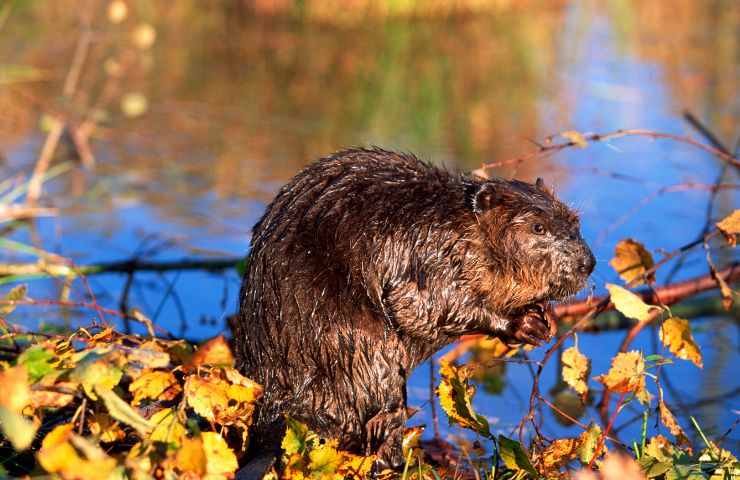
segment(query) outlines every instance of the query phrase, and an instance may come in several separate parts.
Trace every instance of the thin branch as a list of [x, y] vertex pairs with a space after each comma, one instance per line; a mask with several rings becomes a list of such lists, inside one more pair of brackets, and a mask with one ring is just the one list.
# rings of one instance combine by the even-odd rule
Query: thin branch
[[[587, 142], [601, 142], [619, 138], [631, 136], [646, 137], [656, 139], [667, 139], [690, 145], [709, 153], [740, 170], [740, 162], [736, 157], [717, 148], [700, 142], [688, 136], [665, 133], [642, 129], [626, 129], [602, 134], [598, 133], [583, 135], [583, 139]], [[551, 136], [546, 138], [546, 145], [541, 146], [535, 151], [529, 154], [506, 160], [484, 164], [481, 169], [485, 169], [494, 168], [506, 165], [518, 164], [533, 159], [554, 154], [563, 150], [574, 147], [581, 147], [578, 143], [571, 141], [559, 143], [550, 143], [555, 136]]]

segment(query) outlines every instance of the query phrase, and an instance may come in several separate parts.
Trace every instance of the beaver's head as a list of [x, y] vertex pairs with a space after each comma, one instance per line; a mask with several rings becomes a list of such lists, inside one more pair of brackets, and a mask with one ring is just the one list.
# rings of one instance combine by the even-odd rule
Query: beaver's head
[[472, 184], [468, 188], [468, 201], [475, 214], [483, 239], [482, 244], [487, 266], [496, 282], [496, 293], [507, 292], [500, 297], [498, 306], [504, 314], [552, 300], [559, 300], [574, 294], [585, 286], [587, 280], [595, 266], [595, 259], [590, 249], [581, 236], [579, 219], [576, 213], [559, 201], [540, 179], [534, 184], [514, 180], [492, 179]]

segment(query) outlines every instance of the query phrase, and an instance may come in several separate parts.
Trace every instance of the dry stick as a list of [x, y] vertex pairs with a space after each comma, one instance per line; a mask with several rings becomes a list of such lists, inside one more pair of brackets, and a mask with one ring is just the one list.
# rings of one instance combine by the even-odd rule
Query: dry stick
[[160, 272], [184, 270], [195, 270], [218, 271], [234, 268], [244, 257], [219, 257], [217, 258], [197, 258], [168, 261], [147, 261], [136, 259], [75, 266], [64, 264], [44, 264], [32, 263], [10, 264], [0, 264], [0, 278], [7, 276], [18, 276], [47, 275], [52, 277], [74, 275], [97, 275], [109, 273], [117, 273], [130, 274], [136, 272]]
[[[630, 136], [638, 136], [647, 137], [655, 139], [668, 139], [693, 146], [716, 156], [736, 168], [740, 169], [740, 161], [732, 155], [713, 146], [707, 145], [687, 136], [671, 134], [642, 129], [627, 129], [601, 134], [594, 134], [584, 135], [583, 138], [588, 142], [597, 142]], [[493, 162], [482, 165], [482, 169], [494, 168], [506, 165], [522, 163], [522, 162], [561, 151], [568, 148], [579, 146], [575, 141], [562, 142], [564, 143], [545, 145], [538, 145], [538, 150], [529, 154], [514, 158], [497, 162]], [[554, 137], [551, 136], [546, 139], [550, 140]]]
[[441, 437], [439, 424], [439, 420], [436, 407], [435, 398], [436, 398], [434, 386], [436, 382], [435, 377], [435, 364], [434, 357], [430, 357], [429, 362], [430, 367], [429, 390], [429, 400], [431, 408], [432, 419], [434, 434], [434, 440], [439, 440]]
[[[50, 164], [66, 124], [61, 119], [56, 118], [46, 138], [29, 183], [27, 198], [27, 203], [34, 205], [38, 200], [42, 191], [43, 177]], [[83, 29], [78, 39], [70, 68], [65, 79], [62, 95], [68, 98], [74, 94], [80, 77], [81, 71], [88, 53], [92, 38], [92, 32], [89, 26], [89, 15], [85, 16]]]

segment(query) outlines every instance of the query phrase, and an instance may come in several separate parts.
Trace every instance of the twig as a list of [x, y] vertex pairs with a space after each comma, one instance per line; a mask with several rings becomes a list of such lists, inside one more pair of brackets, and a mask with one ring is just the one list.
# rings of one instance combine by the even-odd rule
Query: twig
[[136, 259], [85, 265], [73, 265], [50, 263], [40, 264], [36, 263], [0, 264], [0, 278], [10, 276], [36, 276], [65, 277], [71, 275], [97, 275], [111, 273], [130, 274], [136, 272], [160, 272], [184, 270], [196, 270], [219, 271], [227, 270], [235, 267], [238, 262], [242, 261], [244, 257], [221, 257], [219, 258], [197, 258], [169, 261], [147, 261]]
[[[668, 139], [693, 146], [713, 155], [732, 165], [736, 168], [740, 169], [740, 162], [732, 155], [712, 146], [700, 142], [688, 136], [665, 133], [642, 129], [627, 129], [601, 134], [595, 133], [582, 136], [586, 142], [600, 142], [630, 136], [636, 136], [647, 137], [655, 139]], [[514, 158], [506, 160], [484, 164], [480, 169], [485, 169], [494, 168], [506, 165], [517, 164], [536, 158], [553, 154], [568, 148], [579, 146], [576, 142], [572, 141], [559, 143], [542, 145], [535, 152]], [[550, 136], [545, 140], [551, 141], [554, 136]]]
[[435, 440], [439, 440], [441, 437], [440, 433], [439, 420], [437, 412], [435, 398], [436, 398], [435, 391], [435, 386], [436, 382], [435, 377], [435, 364], [434, 357], [430, 357], [429, 362], [429, 401], [431, 409], [434, 437]]
[[[38, 200], [42, 191], [43, 177], [49, 166], [65, 127], [65, 122], [60, 118], [56, 118], [47, 136], [30, 180], [27, 196], [27, 203], [33, 206]], [[86, 13], [83, 18], [83, 27], [77, 42], [70, 67], [67, 73], [63, 87], [63, 96], [70, 98], [74, 93], [78, 84], [83, 64], [88, 54], [92, 38], [92, 32], [89, 26], [90, 14]]]

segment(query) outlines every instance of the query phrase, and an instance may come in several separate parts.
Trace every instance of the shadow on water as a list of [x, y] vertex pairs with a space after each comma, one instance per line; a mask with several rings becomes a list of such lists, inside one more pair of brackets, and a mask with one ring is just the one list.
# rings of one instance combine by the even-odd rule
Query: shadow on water
[[[4, 24], [0, 56], [7, 65], [32, 65], [39, 70], [33, 80], [0, 88], [0, 149], [5, 157], [2, 178], [31, 170], [44, 137], [42, 115], [47, 106], [80, 116], [98, 98], [103, 98], [95, 113], [101, 122], [93, 141], [97, 164], [93, 172], [77, 169], [50, 184], [47, 195], [64, 213], [13, 234], [16, 240], [39, 243], [80, 263], [138, 257], [156, 259], [179, 258], [185, 255], [242, 254], [248, 245], [249, 229], [278, 188], [307, 162], [344, 146], [374, 144], [409, 151], [450, 167], [472, 169], [483, 163], [513, 158], [531, 148], [527, 142], [563, 130], [606, 132], [622, 128], [643, 128], [681, 134], [689, 131], [679, 113], [688, 108], [706, 120], [722, 138], [735, 139], [739, 117], [737, 63], [740, 7], [729, 1], [630, 2], [614, 0], [587, 7], [583, 2], [552, 2], [550, 7], [440, 17], [351, 19], [339, 22], [301, 20], [300, 15], [258, 15], [229, 8], [207, 9], [193, 2], [154, 4], [130, 21], [150, 22], [157, 32], [155, 45], [130, 53], [130, 28], [101, 21], [101, 31], [74, 102], [61, 103], [58, 97], [78, 31], [77, 17], [54, 3], [45, 8], [19, 1], [13, 22]], [[497, 174], [531, 180], [540, 175], [581, 212], [585, 235], [600, 262], [594, 278], [598, 291], [618, 278], [607, 263], [619, 238], [640, 239], [650, 250], [675, 248], [694, 238], [704, 225], [708, 192], [700, 190], [663, 194], [644, 202], [662, 186], [690, 182], [713, 183], [721, 168], [716, 159], [680, 144], [642, 139], [624, 139], [496, 170]], [[199, 339], [223, 331], [225, 317], [234, 311], [239, 282], [236, 273], [138, 274], [128, 302], [154, 316], [163, 329]], [[694, 414], [712, 435], [737, 418], [736, 398], [723, 396], [740, 385], [732, 369], [740, 360], [736, 321], [714, 319], [696, 323], [697, 337], [706, 354], [703, 372], [681, 360], [670, 369], [670, 398], [683, 416]], [[532, 376], [526, 364], [507, 364], [501, 393], [479, 395], [479, 408], [507, 436], [526, 410]], [[624, 332], [579, 335], [580, 349], [594, 360], [593, 372], [605, 372]], [[410, 403], [423, 406], [418, 421], [430, 424], [427, 368], [413, 374], [409, 387]], [[90, 279], [99, 302], [117, 306], [125, 279], [109, 275]], [[119, 101], [128, 93], [140, 93], [146, 100], [145, 113], [128, 116]], [[702, 252], [689, 257], [676, 279], [707, 272]], [[736, 208], [738, 196], [731, 191], [718, 194], [715, 218]], [[59, 282], [33, 282], [30, 293], [39, 298], [60, 292]], [[576, 434], [580, 429], [561, 425], [548, 413], [545, 433]], [[29, 326], [48, 320], [39, 309], [24, 309]], [[654, 335], [642, 334], [633, 347], [653, 351]], [[557, 373], [553, 361], [544, 372], [545, 390], [553, 386]], [[121, 75], [107, 61], [113, 57], [129, 62]], [[71, 149], [62, 147], [55, 161], [74, 160]], [[625, 437], [636, 437], [639, 421], [625, 425]], [[91, 318], [70, 313], [70, 322], [87, 323]], [[738, 449], [740, 439], [735, 431], [731, 448]], [[704, 397], [720, 398], [703, 404]]]

